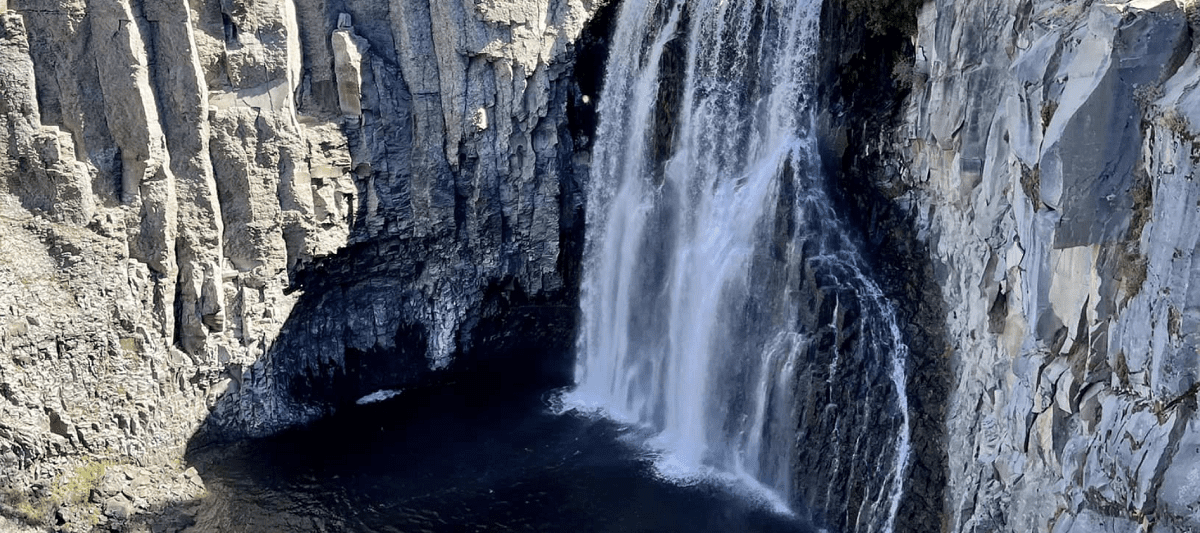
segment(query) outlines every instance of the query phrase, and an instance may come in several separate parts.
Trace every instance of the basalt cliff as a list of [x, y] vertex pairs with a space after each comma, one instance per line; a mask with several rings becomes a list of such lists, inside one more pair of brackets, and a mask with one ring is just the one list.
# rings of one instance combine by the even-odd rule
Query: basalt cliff
[[856, 75], [889, 73], [896, 90], [889, 99], [844, 86], [831, 112], [868, 110], [889, 127], [872, 129], [831, 117], [831, 152], [838, 167], [860, 175], [843, 175], [841, 185], [868, 240], [892, 246], [882, 256], [922, 258], [891, 276], [897, 299], [908, 302], [915, 330], [935, 332], [946, 344], [924, 344], [930, 370], [945, 369], [945, 382], [933, 372], [913, 388], [946, 390], [923, 414], [934, 418], [944, 454], [926, 453], [928, 465], [944, 464], [944, 495], [912, 506], [939, 505], [943, 514], [928, 530], [977, 531], [1192, 531], [1200, 528], [1197, 395], [1199, 388], [1200, 269], [1196, 268], [1200, 187], [1195, 180], [1200, 159], [1196, 141], [1200, 76], [1195, 3], [1147, 0], [1115, 2], [977, 1], [924, 2], [907, 43], [870, 35], [865, 39], [895, 44], [888, 52], [852, 47], [841, 69]]
[[[187, 445], [263, 435], [346, 408], [365, 396], [464, 381], [496, 389], [566, 385], [571, 379], [591, 134], [613, 3], [596, 0], [9, 0], [0, 6], [0, 516], [0, 527], [129, 528], [156, 521], [155, 508], [202, 494], [203, 480], [179, 461]], [[821, 152], [841, 214], [856, 227], [887, 296], [896, 301], [909, 347], [914, 457], [897, 531], [1127, 532], [1200, 530], [1200, 268], [1192, 264], [1200, 238], [1200, 125], [1200, 13], [1191, 1], [932, 0], [924, 3], [830, 0], [822, 16]]]
[[[196, 431], [224, 438], [265, 434], [333, 411], [381, 389], [397, 390], [487, 374], [495, 364], [520, 365], [528, 381], [563, 384], [569, 381], [572, 321], [583, 208], [577, 180], [586, 173], [586, 130], [568, 126], [589, 121], [590, 101], [571, 73], [585, 23], [600, 6], [590, 0], [445, 2], [421, 0], [371, 1], [21, 1], [0, 4], [0, 192], [0, 392], [0, 482], [8, 486], [7, 515], [40, 521], [40, 503], [62, 504], [71, 482], [114, 464], [156, 464], [179, 457]], [[58, 523], [82, 520], [59, 512]]]
[[912, 93], [901, 132], [915, 190], [909, 197], [928, 241], [946, 299], [953, 385], [946, 416], [950, 468], [946, 504], [948, 528], [957, 531], [1188, 531], [1200, 527], [1197, 396], [1200, 383], [1200, 268], [1193, 264], [1200, 235], [1200, 186], [1194, 181], [1200, 162], [1192, 124], [1200, 124], [1200, 55], [1196, 55], [1196, 5], [1137, 0], [1112, 4], [1094, 2], [930, 3], [921, 11]]

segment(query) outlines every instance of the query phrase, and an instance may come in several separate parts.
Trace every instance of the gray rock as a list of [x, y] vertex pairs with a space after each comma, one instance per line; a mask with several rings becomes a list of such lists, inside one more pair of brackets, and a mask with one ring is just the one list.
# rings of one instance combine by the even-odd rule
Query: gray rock
[[342, 13], [339, 17], [338, 28], [332, 35], [332, 43], [335, 65], [335, 73], [338, 84], [339, 107], [343, 113], [357, 116], [362, 114], [361, 100], [362, 66], [362, 56], [368, 45], [366, 40], [353, 34], [353, 29], [350, 23], [350, 15]]
[[127, 520], [132, 516], [135, 511], [133, 504], [123, 495], [118, 495], [105, 500], [103, 506], [104, 515], [114, 520], [123, 521]]
[[1185, 12], [1174, 2], [1146, 1], [1117, 4], [1090, 4], [937, 2], [926, 6], [916, 45], [930, 76], [915, 87], [901, 131], [913, 132], [896, 147], [911, 159], [910, 205], [941, 274], [956, 382], [946, 419], [950, 470], [947, 509], [952, 531], [1142, 531], [1153, 521], [1155, 531], [1188, 531], [1196, 519], [1180, 503], [1187, 493], [1185, 441], [1194, 422], [1197, 364], [1194, 310], [1198, 308], [1194, 255], [1200, 188], [1192, 182], [1190, 103], [1198, 78]]
[[[509, 356], [517, 351], [482, 341], [526, 304], [569, 305], [576, 252], [567, 250], [582, 228], [578, 179], [587, 173], [567, 126], [572, 46], [598, 4], [589, 1], [449, 3], [418, 0], [326, 2], [107, 0], [102, 2], [13, 0], [0, 22], [0, 260], [0, 392], [0, 459], [19, 487], [34, 482], [38, 466], [79, 456], [130, 457], [149, 464], [178, 458], [199, 425], [228, 434], [265, 433], [329, 412], [337, 404], [378, 390], [436, 381], [461, 358]], [[303, 386], [334, 375], [325, 396], [306, 394]], [[362, 365], [377, 365], [381, 371], [361, 374]]]
[[[0, 19], [0, 236], [0, 352], [0, 464], [24, 487], [50, 478], [76, 455], [111, 453], [147, 460], [176, 458], [198, 424], [225, 434], [263, 434], [319, 415], [380, 389], [431, 383], [483, 353], [508, 358], [521, 343], [555, 344], [500, 334], [520, 307], [572, 305], [572, 241], [581, 229], [579, 185], [587, 160], [567, 128], [572, 46], [597, 6], [594, 2], [442, 2], [415, 0], [325, 2], [12, 1]], [[1125, 4], [938, 0], [921, 10], [915, 86], [891, 151], [904, 151], [905, 203], [927, 241], [945, 302], [952, 386], [943, 423], [949, 467], [945, 506], [950, 531], [1119, 531], [1195, 529], [1196, 390], [1200, 379], [1200, 270], [1192, 265], [1200, 243], [1200, 192], [1193, 146], [1200, 118], [1200, 71], [1183, 9], [1173, 2], [1138, 0]], [[117, 520], [158, 501], [139, 475], [100, 482], [105, 514]], [[194, 471], [184, 476], [156, 472], [173, 498], [194, 496], [204, 485]], [[571, 320], [546, 314], [549, 332]]]
[[107, 498], [121, 493], [125, 488], [129, 486], [129, 482], [124, 473], [114, 469], [107, 471], [96, 488], [96, 492], [102, 497]]
[[204, 485], [203, 481], [194, 467], [188, 467], [183, 473], [183, 477], [189, 482], [193, 484], [202, 488]]

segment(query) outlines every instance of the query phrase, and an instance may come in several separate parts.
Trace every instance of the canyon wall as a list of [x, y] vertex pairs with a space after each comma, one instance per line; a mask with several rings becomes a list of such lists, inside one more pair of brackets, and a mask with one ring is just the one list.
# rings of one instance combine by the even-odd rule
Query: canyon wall
[[[196, 431], [216, 437], [264, 434], [335, 410], [377, 390], [426, 386], [449, 380], [527, 376], [547, 383], [567, 381], [576, 307], [589, 125], [603, 54], [577, 48], [601, 0], [177, 0], [10, 0], [0, 3], [0, 452], [0, 488], [45, 491], [80, 472], [79, 456], [141, 464], [178, 457]], [[1168, 1], [934, 0], [924, 4], [914, 27], [887, 30], [832, 8], [824, 16], [826, 79], [822, 120], [827, 160], [840, 171], [833, 193], [862, 232], [910, 344], [914, 461], [897, 528], [904, 531], [1188, 531], [1200, 528], [1200, 430], [1196, 399], [1200, 384], [1200, 269], [1192, 265], [1200, 240], [1200, 144], [1200, 57], [1193, 42], [1199, 19], [1195, 6]]]
[[591, 106], [570, 76], [577, 40], [599, 3], [592, 0], [391, 0], [14, 0], [0, 4], [0, 420], [0, 484], [26, 488], [63, 479], [73, 456], [140, 462], [178, 454], [202, 422], [216, 436], [259, 435], [329, 412], [379, 389], [402, 389], [487, 370], [518, 353], [544, 379], [568, 380], [573, 327], [583, 201], [577, 180], [587, 174], [586, 135], [568, 128], [568, 113], [585, 122]]
[[906, 161], [892, 196], [913, 215], [919, 238], [926, 243], [945, 302], [951, 385], [945, 416], [948, 463], [944, 526], [949, 531], [1078, 532], [1191, 531], [1200, 528], [1200, 419], [1196, 411], [1200, 377], [1200, 268], [1195, 266], [1200, 236], [1200, 149], [1193, 124], [1200, 124], [1200, 57], [1194, 44], [1196, 6], [1158, 0], [1109, 3], [1093, 2], [937, 0], [926, 4], [919, 14], [914, 62], [893, 72], [913, 87], [895, 131], [880, 143]]

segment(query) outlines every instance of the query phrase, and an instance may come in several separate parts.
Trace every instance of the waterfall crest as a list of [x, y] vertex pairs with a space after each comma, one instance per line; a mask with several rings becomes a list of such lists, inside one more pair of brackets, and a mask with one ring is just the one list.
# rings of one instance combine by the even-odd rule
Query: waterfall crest
[[814, 122], [812, 74], [818, 35], [820, 0], [624, 0], [613, 37], [592, 161], [576, 386], [567, 398], [571, 404], [603, 409], [609, 416], [648, 428], [656, 434], [654, 443], [674, 464], [729, 473], [769, 489], [788, 504], [810, 509], [818, 519], [846, 531], [892, 531], [910, 457], [905, 348], [890, 304], [864, 272], [863, 262], [830, 206], [817, 157]]

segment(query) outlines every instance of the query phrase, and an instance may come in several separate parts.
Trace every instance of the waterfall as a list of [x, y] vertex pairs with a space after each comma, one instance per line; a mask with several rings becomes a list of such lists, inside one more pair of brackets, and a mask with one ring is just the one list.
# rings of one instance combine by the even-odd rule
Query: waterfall
[[730, 474], [773, 492], [779, 499], [845, 531], [893, 531], [910, 456], [908, 402], [905, 389], [907, 353], [890, 303], [866, 274], [862, 260], [830, 205], [816, 153], [812, 73], [818, 38], [819, 0], [625, 0], [619, 13], [599, 106], [600, 120], [592, 159], [576, 386], [567, 399], [573, 405], [594, 408], [655, 433], [653, 443], [675, 466]]

